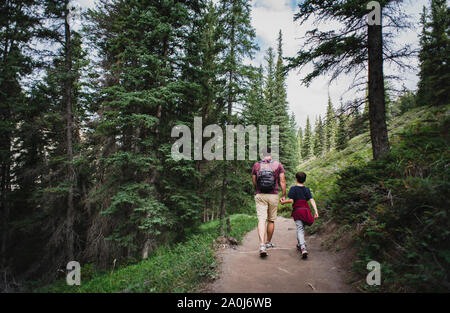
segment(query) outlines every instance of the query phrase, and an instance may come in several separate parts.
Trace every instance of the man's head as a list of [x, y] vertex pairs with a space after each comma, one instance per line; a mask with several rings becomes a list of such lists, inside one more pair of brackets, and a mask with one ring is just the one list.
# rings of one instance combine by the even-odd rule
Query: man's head
[[297, 182], [303, 184], [306, 180], [306, 173], [302, 172], [297, 172], [296, 174], [296, 178]]
[[266, 159], [271, 159], [272, 157], [271, 152], [271, 148], [269, 147], [267, 147], [266, 151], [263, 151], [263, 158]]

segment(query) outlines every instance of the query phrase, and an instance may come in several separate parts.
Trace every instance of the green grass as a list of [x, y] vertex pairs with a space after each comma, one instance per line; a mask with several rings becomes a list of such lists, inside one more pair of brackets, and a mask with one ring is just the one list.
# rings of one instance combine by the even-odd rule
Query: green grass
[[[308, 174], [306, 185], [310, 187], [317, 202], [322, 218], [336, 222], [340, 227], [324, 245], [329, 248], [340, 249], [339, 238], [343, 232], [352, 233], [353, 243], [358, 252], [352, 268], [359, 278], [358, 289], [372, 292], [448, 292], [450, 285], [449, 279], [450, 275], [450, 236], [449, 201], [448, 196], [450, 171], [448, 166], [450, 141], [448, 135], [450, 105], [438, 107], [416, 108], [392, 120], [389, 124], [391, 151], [384, 159], [372, 162], [369, 134], [365, 133], [352, 139], [349, 143], [348, 148], [342, 151], [333, 151], [324, 156], [300, 164], [299, 168]], [[370, 260], [377, 260], [382, 266], [382, 285], [378, 287], [368, 286], [364, 280], [368, 272], [366, 266]], [[320, 223], [315, 223], [314, 228], [320, 228]]]
[[[298, 171], [304, 171], [308, 174], [306, 184], [311, 190], [320, 210], [326, 213], [329, 207], [330, 196], [334, 189], [339, 172], [349, 166], [353, 166], [364, 165], [372, 159], [372, 152], [369, 132], [368, 131], [351, 139], [348, 144], [347, 148], [341, 151], [333, 150], [320, 158], [313, 158], [300, 163], [298, 167]], [[403, 114], [391, 120], [388, 125], [390, 141], [393, 145], [399, 142], [401, 133], [410, 125], [414, 123], [419, 123], [427, 118], [423, 108], [417, 108]]]
[[[148, 292], [152, 293], [171, 292], [197, 292], [201, 284], [210, 279], [215, 277], [217, 265], [215, 261], [213, 240], [218, 236], [217, 230], [219, 221], [215, 220], [204, 224], [192, 232], [184, 242], [169, 246], [163, 246], [157, 249], [148, 259], [136, 264], [106, 273], [95, 275], [87, 281], [82, 278], [91, 270], [90, 266], [83, 266], [81, 276], [81, 286], [68, 286], [63, 279], [45, 287], [39, 289], [35, 292], [50, 293], [109, 293], [125, 291], [130, 292]], [[241, 214], [230, 215], [231, 227], [231, 235], [240, 241], [244, 235], [256, 226], [256, 218], [252, 216]]]

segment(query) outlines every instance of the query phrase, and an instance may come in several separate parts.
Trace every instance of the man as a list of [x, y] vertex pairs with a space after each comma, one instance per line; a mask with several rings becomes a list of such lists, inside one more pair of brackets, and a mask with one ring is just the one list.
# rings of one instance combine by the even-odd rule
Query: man
[[253, 184], [255, 188], [255, 198], [258, 221], [259, 253], [261, 257], [267, 256], [267, 248], [273, 248], [272, 239], [274, 228], [274, 223], [277, 217], [277, 212], [279, 200], [278, 195], [279, 185], [281, 185], [282, 195], [281, 201], [284, 201], [286, 196], [285, 172], [282, 163], [272, 160], [271, 149], [267, 147], [267, 151], [264, 155], [264, 159], [254, 164], [252, 171]]

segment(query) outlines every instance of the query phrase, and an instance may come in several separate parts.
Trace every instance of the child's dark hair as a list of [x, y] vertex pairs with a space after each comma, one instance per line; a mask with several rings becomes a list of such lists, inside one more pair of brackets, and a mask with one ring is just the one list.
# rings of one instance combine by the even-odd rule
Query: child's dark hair
[[302, 172], [297, 172], [296, 175], [296, 180], [300, 183], [304, 183], [306, 180], [306, 173]]

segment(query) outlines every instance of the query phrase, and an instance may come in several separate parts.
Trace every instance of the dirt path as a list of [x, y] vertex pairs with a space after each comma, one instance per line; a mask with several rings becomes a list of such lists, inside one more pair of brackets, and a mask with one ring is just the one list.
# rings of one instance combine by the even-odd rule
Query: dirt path
[[277, 248], [268, 250], [269, 256], [263, 259], [258, 256], [258, 244], [256, 228], [245, 236], [241, 245], [235, 249], [229, 248], [219, 252], [220, 264], [220, 278], [213, 282], [208, 290], [209, 292], [238, 293], [254, 293], [325, 292], [356, 292], [346, 281], [348, 274], [343, 265], [345, 261], [341, 254], [328, 251], [321, 247], [321, 237], [316, 235], [306, 236], [309, 254], [308, 260], [302, 260], [295, 247], [297, 242], [296, 237], [295, 223], [290, 219], [279, 217], [277, 221], [273, 241]]

